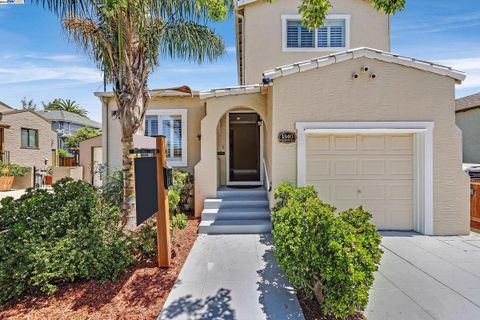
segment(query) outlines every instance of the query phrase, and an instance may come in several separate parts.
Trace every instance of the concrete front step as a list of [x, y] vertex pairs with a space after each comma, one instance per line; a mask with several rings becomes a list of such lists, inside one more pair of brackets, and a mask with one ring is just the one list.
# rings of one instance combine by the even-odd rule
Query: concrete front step
[[269, 204], [268, 200], [264, 197], [255, 197], [247, 198], [241, 199], [243, 198], [231, 197], [233, 198], [219, 199], [205, 199], [204, 205], [204, 209], [209, 209], [232, 208], [268, 208]]
[[210, 209], [204, 209], [202, 213], [202, 221], [219, 220], [241, 220], [264, 219], [270, 219], [270, 210], [267, 208], [261, 208], [254, 207], [252, 208], [232, 208]]
[[268, 194], [265, 188], [263, 187], [257, 187], [259, 188], [247, 189], [222, 188], [217, 191], [217, 198], [221, 198], [225, 199], [230, 198], [241, 198], [258, 197], [262, 197], [267, 198]]
[[270, 219], [257, 219], [253, 220], [227, 220], [201, 221], [199, 228], [199, 233], [204, 234], [251, 234], [266, 233], [270, 233], [272, 229], [272, 224]]

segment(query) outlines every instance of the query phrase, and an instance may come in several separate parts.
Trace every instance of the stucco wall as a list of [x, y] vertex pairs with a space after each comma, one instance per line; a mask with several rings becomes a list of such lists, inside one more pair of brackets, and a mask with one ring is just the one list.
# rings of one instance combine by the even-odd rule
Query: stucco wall
[[[56, 149], [57, 134], [51, 129], [51, 124], [44, 119], [28, 111], [23, 112], [4, 113], [2, 121], [2, 124], [10, 125], [10, 128], [5, 128], [5, 140], [4, 149], [10, 151], [10, 162], [26, 166], [36, 166], [41, 168], [52, 165], [52, 149]], [[38, 148], [21, 148], [21, 128], [38, 129]], [[45, 159], [49, 160], [45, 165]]]
[[[469, 232], [469, 179], [462, 170], [461, 141], [461, 132], [455, 125], [454, 104], [454, 80], [449, 78], [413, 69], [366, 58], [360, 58], [281, 78], [274, 79], [273, 96], [272, 171], [274, 187], [283, 181], [296, 183], [296, 166], [297, 144], [279, 144], [276, 138], [277, 133], [284, 130], [294, 131], [296, 122], [309, 121], [434, 121], [435, 127], [433, 132], [434, 216], [434, 234], [464, 234]], [[352, 74], [359, 71], [366, 64], [378, 75], [375, 80], [369, 79], [368, 75], [363, 75], [357, 80], [352, 80]]]
[[[317, 51], [311, 52], [282, 52], [282, 23], [281, 16], [287, 14], [298, 14], [299, 0], [278, 0], [272, 3], [260, 1], [244, 6], [244, 54], [245, 84], [260, 83], [262, 72], [275, 67], [326, 55], [333, 52]], [[370, 5], [370, 1], [358, 0], [330, 0], [333, 7], [328, 14], [350, 14], [350, 48], [365, 47], [370, 47], [386, 51], [390, 51], [389, 19], [387, 15], [378, 12]]]
[[457, 126], [461, 129], [462, 133], [463, 151], [463, 162], [468, 163], [480, 163], [480, 109], [473, 109], [468, 111], [456, 113], [456, 122]]
[[[188, 149], [188, 167], [180, 168], [193, 173], [193, 168], [200, 159], [200, 140], [197, 138], [200, 133], [200, 121], [205, 115], [205, 102], [196, 97], [153, 97], [149, 104], [149, 110], [158, 109], [188, 109], [188, 135], [187, 139]], [[122, 161], [121, 129], [119, 119], [112, 119], [111, 112], [117, 109], [116, 101], [111, 98], [107, 105], [108, 109], [104, 107], [103, 110], [104, 113], [103, 118], [103, 132], [108, 131], [108, 145], [104, 152], [104, 158], [108, 165], [109, 172], [116, 168], [121, 168]], [[136, 133], [143, 134], [143, 127]]]
[[83, 180], [87, 182], [92, 183], [93, 164], [92, 153], [92, 147], [102, 147], [102, 135], [86, 140], [80, 143], [79, 147], [80, 151], [79, 163], [83, 168]]
[[206, 110], [207, 116], [201, 120], [201, 133], [202, 137], [201, 160], [195, 167], [195, 215], [200, 216], [203, 209], [204, 198], [216, 196], [217, 189], [220, 183], [219, 175], [219, 171], [220, 162], [217, 157], [218, 139], [216, 128], [228, 111], [248, 109], [258, 113], [263, 119], [266, 118], [266, 96], [259, 93], [253, 94], [226, 96], [208, 99]]

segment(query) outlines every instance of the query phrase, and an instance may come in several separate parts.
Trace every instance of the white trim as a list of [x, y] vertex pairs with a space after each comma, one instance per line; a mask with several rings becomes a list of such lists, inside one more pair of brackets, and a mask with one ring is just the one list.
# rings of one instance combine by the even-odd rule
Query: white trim
[[297, 122], [296, 126], [298, 138], [297, 141], [297, 186], [305, 186], [306, 174], [306, 133], [317, 134], [360, 133], [410, 133], [414, 134], [414, 160], [415, 164], [414, 177], [414, 227], [415, 231], [428, 235], [433, 235], [434, 230], [433, 225], [433, 134], [434, 122]]
[[404, 66], [448, 77], [455, 79], [458, 85], [465, 80], [466, 76], [464, 72], [445, 66], [430, 62], [396, 54], [364, 47], [336, 53], [308, 60], [282, 66], [263, 72], [263, 78], [267, 78], [271, 80], [285, 76], [327, 66], [345, 61], [364, 57], [381, 61], [388, 63], [393, 63]]
[[260, 93], [260, 85], [256, 85], [234, 86], [233, 87], [219, 88], [212, 89], [201, 91], [199, 94], [200, 99], [207, 99], [211, 98], [227, 96], [236, 95], [242, 95], [247, 94]]
[[264, 169], [262, 164], [264, 143], [263, 136], [263, 124], [260, 130], [260, 159], [259, 164], [260, 176], [260, 180], [256, 181], [230, 181], [230, 147], [229, 130], [230, 126], [229, 121], [229, 117], [230, 113], [258, 113], [253, 110], [243, 109], [245, 110], [239, 110], [231, 111], [227, 112], [226, 117], [226, 152], [225, 156], [226, 162], [225, 166], [226, 170], [226, 185], [234, 186], [237, 185], [239, 186], [244, 185], [263, 185], [264, 181]]
[[[174, 167], [188, 167], [188, 109], [148, 109], [145, 116], [155, 115], [159, 117], [162, 116], [181, 116], [182, 124], [182, 156], [181, 160], [169, 160], [167, 157], [167, 165]], [[160, 119], [158, 119], [159, 132], [160, 134], [161, 126]]]
[[296, 14], [297, 15], [287, 14], [281, 16], [282, 24], [282, 51], [285, 52], [339, 52], [344, 51], [350, 49], [350, 23], [351, 15], [347, 14], [330, 14], [325, 17], [325, 20], [345, 20], [345, 47], [317, 47], [318, 36], [317, 35], [317, 28], [315, 28], [314, 33], [314, 48], [287, 48], [287, 21], [301, 21], [303, 16]]

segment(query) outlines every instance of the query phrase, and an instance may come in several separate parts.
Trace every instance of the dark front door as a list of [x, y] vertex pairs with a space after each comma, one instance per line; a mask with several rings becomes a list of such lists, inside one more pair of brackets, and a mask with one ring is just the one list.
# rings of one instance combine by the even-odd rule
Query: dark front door
[[260, 181], [260, 126], [258, 125], [259, 117], [257, 113], [229, 113], [229, 172], [230, 182], [237, 182]]

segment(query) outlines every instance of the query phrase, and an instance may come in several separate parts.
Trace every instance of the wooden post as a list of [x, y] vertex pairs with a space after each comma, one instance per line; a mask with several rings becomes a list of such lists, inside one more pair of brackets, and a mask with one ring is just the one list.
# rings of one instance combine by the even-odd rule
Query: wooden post
[[156, 146], [159, 151], [156, 156], [157, 174], [158, 200], [158, 211], [156, 212], [157, 232], [157, 258], [159, 267], [170, 267], [171, 261], [170, 229], [168, 196], [168, 191], [165, 187], [163, 169], [166, 165], [165, 136], [158, 136], [156, 139]]

